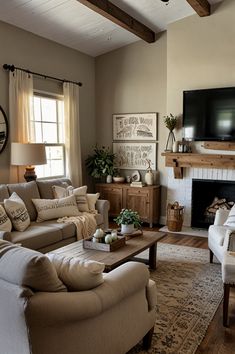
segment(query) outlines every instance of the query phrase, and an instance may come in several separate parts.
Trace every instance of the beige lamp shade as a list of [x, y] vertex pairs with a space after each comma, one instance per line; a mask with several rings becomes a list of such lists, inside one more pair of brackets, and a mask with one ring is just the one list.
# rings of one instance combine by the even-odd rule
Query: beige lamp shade
[[41, 143], [11, 143], [11, 164], [20, 166], [21, 165], [42, 165], [47, 163], [46, 155], [45, 144]]

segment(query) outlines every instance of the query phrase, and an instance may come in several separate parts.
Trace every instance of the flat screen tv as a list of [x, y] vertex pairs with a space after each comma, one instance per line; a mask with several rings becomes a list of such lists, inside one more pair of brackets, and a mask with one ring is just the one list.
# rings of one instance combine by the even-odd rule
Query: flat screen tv
[[197, 141], [235, 141], [235, 87], [228, 88], [223, 88], [207, 89], [184, 91], [183, 94], [183, 119], [184, 137], [187, 139], [191, 139]]

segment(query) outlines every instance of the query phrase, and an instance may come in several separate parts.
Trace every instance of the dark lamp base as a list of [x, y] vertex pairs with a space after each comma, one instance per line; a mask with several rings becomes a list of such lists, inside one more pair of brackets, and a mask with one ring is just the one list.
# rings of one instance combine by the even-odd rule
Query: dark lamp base
[[33, 181], [37, 179], [37, 175], [35, 173], [35, 167], [33, 166], [27, 166], [25, 172], [24, 177], [27, 182]]

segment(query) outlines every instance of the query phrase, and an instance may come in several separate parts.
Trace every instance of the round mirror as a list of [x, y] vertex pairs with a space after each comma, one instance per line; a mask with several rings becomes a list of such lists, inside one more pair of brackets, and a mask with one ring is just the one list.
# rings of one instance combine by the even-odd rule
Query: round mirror
[[8, 127], [7, 118], [5, 113], [1, 106], [0, 107], [0, 154], [3, 151], [6, 145], [8, 136]]

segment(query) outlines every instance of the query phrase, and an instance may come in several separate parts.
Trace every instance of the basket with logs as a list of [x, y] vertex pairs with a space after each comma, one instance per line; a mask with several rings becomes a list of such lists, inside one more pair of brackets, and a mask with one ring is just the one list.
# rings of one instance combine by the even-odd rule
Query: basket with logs
[[176, 232], [181, 231], [183, 222], [184, 206], [180, 206], [178, 202], [174, 202], [173, 204], [168, 203], [167, 210], [167, 226], [169, 231], [174, 231]]

